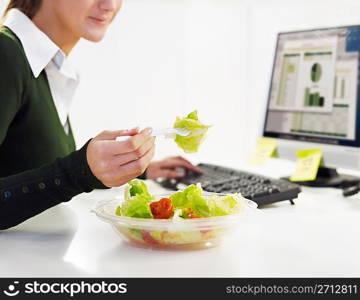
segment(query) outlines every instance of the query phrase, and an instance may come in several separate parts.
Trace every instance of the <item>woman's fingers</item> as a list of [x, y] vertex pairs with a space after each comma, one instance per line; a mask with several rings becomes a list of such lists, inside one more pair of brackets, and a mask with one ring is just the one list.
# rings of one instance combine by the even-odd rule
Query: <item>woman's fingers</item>
[[112, 178], [111, 183], [113, 186], [117, 186], [121, 185], [124, 177], [128, 178], [129, 177], [132, 179], [140, 175], [145, 171], [154, 155], [155, 151], [155, 147], [152, 147], [147, 153], [139, 159], [117, 167], [116, 171], [112, 174]]
[[138, 160], [139, 159], [145, 155], [153, 146], [154, 148], [155, 141], [155, 137], [152, 137], [149, 139], [137, 149], [131, 152], [119, 155], [116, 155], [111, 161], [112, 166], [118, 166], [126, 164], [132, 161]]
[[120, 180], [116, 181], [115, 182], [114, 177], [109, 177], [109, 179], [107, 180], [103, 180], [102, 182], [105, 186], [109, 187], [113, 187], [120, 186], [134, 179], [134, 176], [130, 175], [132, 176], [125, 176], [120, 178]]
[[180, 156], [177, 156], [176, 159], [183, 161], [186, 165], [183, 166], [186, 167], [191, 170], [197, 173], [201, 174], [204, 172], [201, 169], [191, 163], [191, 162]]
[[131, 137], [127, 140], [119, 143], [123, 143], [123, 145], [119, 144], [118, 149], [119, 149], [117, 154], [131, 152], [136, 150], [144, 143], [148, 140], [152, 138], [151, 134], [153, 129], [149, 128], [145, 128], [145, 129], [140, 132], [140, 133], [136, 135]]
[[172, 157], [174, 158], [169, 158], [164, 160], [158, 163], [162, 163], [160, 165], [161, 168], [172, 168], [182, 167], [201, 174], [202, 173], [201, 169], [200, 169], [192, 164], [188, 161], [180, 157]]
[[133, 161], [127, 164], [123, 165], [119, 167], [119, 173], [122, 174], [126, 174], [138, 176], [142, 174], [146, 169], [154, 155], [155, 149], [155, 147], [152, 147], [146, 154], [139, 159], [135, 161]]
[[[87, 162], [93, 174], [105, 185], [109, 187], [115, 186], [119, 186], [142, 174], [148, 166], [154, 154], [155, 148], [154, 137], [151, 136], [151, 128], [147, 128], [139, 132], [137, 128], [125, 131], [105, 131], [101, 133], [88, 144], [87, 151]], [[115, 138], [122, 135], [130, 136], [126, 141], [120, 142], [115, 140]]]
[[162, 177], [171, 178], [180, 178], [185, 176], [186, 174], [183, 169], [188, 169], [200, 174], [203, 173], [202, 170], [193, 165], [188, 161], [180, 157], [172, 157], [159, 161], [151, 163], [146, 171], [146, 175], [148, 179], [154, 179]]
[[131, 152], [135, 151], [141, 146], [153, 137], [151, 135], [152, 129], [150, 128], [146, 128], [139, 133], [135, 135], [129, 137], [127, 140], [123, 141], [107, 141], [105, 149], [107, 154], [110, 155], [117, 155]]
[[[88, 147], [87, 157], [90, 168], [95, 176], [106, 185], [110, 187], [115, 186], [119, 186], [140, 175], [147, 169], [147, 177], [153, 179], [161, 177], [172, 178], [179, 178], [184, 176], [184, 172], [179, 172], [176, 168], [184, 168], [197, 173], [203, 173], [200, 169], [181, 156], [168, 158], [154, 163], [149, 166], [150, 162], [154, 155], [155, 149], [155, 138], [151, 136], [152, 128], [146, 128], [140, 132], [137, 127], [131, 130], [109, 131], [104, 131], [91, 141]], [[119, 136], [130, 136], [126, 141], [118, 141], [114, 140]]]
[[115, 138], [119, 136], [132, 136], [138, 134], [140, 130], [140, 128], [138, 127], [133, 128], [128, 130], [119, 130], [119, 135], [118, 134]]
[[155, 178], [161, 178], [159, 177], [168, 178], [180, 178], [184, 177], [184, 174], [179, 172], [175, 170], [169, 169], [160, 169], [156, 171]]

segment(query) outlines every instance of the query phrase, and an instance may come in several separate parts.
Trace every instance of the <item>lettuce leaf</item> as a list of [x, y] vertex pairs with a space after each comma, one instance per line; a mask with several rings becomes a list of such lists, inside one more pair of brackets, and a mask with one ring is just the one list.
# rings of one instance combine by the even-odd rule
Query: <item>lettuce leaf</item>
[[234, 194], [232, 195], [219, 196], [217, 195], [213, 196], [208, 199], [208, 204], [210, 208], [210, 212], [211, 216], [223, 216], [231, 214], [237, 213], [243, 210], [245, 206], [245, 198], [242, 197], [241, 194]]
[[185, 189], [181, 191], [179, 191], [175, 193], [169, 197], [173, 204], [174, 210], [179, 209], [185, 209], [191, 207], [194, 197], [201, 196], [203, 191], [200, 184], [195, 185], [193, 184], [191, 185], [190, 185]]
[[125, 190], [125, 199], [131, 199], [131, 197], [138, 196], [142, 196], [146, 197], [153, 198], [153, 197], [150, 193], [147, 186], [144, 181], [137, 179], [135, 179], [127, 183], [129, 184]]
[[185, 189], [181, 191], [177, 192], [170, 197], [173, 203], [174, 209], [181, 209], [182, 211], [181, 217], [187, 218], [191, 215], [199, 217], [203, 217], [222, 216], [236, 213], [241, 211], [245, 206], [245, 200], [240, 194], [228, 195], [221, 195], [223, 196], [216, 195], [206, 198], [202, 196], [203, 192], [200, 184], [195, 185], [190, 185]]
[[197, 111], [195, 110], [188, 114], [185, 118], [177, 117], [173, 127], [176, 128], [180, 128], [185, 129], [190, 131], [190, 134], [188, 136], [184, 136], [176, 135], [175, 141], [180, 148], [186, 153], [193, 153], [197, 152], [201, 144], [204, 140], [206, 136], [207, 131], [212, 126], [205, 125], [200, 122], [198, 118]]
[[121, 206], [116, 209], [116, 214], [123, 216], [139, 218], [153, 218], [149, 204], [154, 198], [150, 193], [146, 184], [142, 180], [136, 179], [129, 182], [127, 187], [125, 188], [124, 197], [125, 200]]

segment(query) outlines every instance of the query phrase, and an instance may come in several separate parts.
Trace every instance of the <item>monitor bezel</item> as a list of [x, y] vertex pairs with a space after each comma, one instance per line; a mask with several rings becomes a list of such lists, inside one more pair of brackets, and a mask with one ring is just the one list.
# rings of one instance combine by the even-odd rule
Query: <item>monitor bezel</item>
[[[303, 33], [315, 31], [319, 31], [334, 30], [351, 28], [358, 27], [360, 28], [360, 24], [353, 24], [349, 25], [345, 25], [329, 27], [324, 27], [300, 30], [278, 32], [277, 35], [276, 44], [272, 67], [272, 73], [268, 91], [268, 98], [266, 107], [262, 133], [263, 137], [268, 137], [275, 138], [288, 141], [296, 141], [308, 143], [331, 145], [351, 147], [359, 148], [360, 146], [360, 82], [358, 78], [357, 94], [356, 118], [355, 129], [355, 140], [347, 140], [331, 138], [313, 136], [292, 134], [290, 133], [282, 133], [276, 132], [266, 131], [266, 127], [269, 114], [269, 109], [271, 98], [271, 91], [273, 86], [273, 82], [275, 70], [277, 55], [279, 48], [279, 42], [282, 35], [290, 34]], [[359, 58], [359, 67], [360, 69], [360, 56]], [[358, 77], [360, 76], [360, 71], [359, 69]]]

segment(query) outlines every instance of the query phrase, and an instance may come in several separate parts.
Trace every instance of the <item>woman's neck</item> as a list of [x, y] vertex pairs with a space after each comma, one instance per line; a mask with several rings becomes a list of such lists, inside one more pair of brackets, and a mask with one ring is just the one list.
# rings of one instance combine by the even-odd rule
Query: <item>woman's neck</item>
[[34, 24], [50, 38], [67, 56], [77, 43], [80, 38], [71, 33], [71, 31], [66, 29], [56, 17], [52, 15], [47, 14], [41, 10], [34, 16], [32, 20]]

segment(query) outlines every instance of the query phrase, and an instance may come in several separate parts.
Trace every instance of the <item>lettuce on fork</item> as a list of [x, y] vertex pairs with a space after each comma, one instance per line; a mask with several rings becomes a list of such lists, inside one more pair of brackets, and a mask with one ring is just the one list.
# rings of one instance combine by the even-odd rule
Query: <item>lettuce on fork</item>
[[184, 136], [176, 135], [175, 141], [180, 148], [186, 153], [194, 153], [198, 151], [200, 144], [204, 141], [206, 134], [208, 130], [211, 126], [205, 125], [200, 122], [198, 118], [197, 111], [195, 110], [185, 117], [186, 118], [177, 117], [173, 127], [176, 128], [181, 128], [190, 131], [189, 136]]
[[150, 193], [146, 184], [142, 180], [136, 179], [129, 182], [125, 189], [125, 200], [122, 205], [117, 207], [116, 212], [117, 215], [132, 217], [139, 218], [153, 218], [149, 204], [154, 198]]

